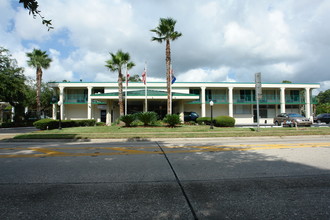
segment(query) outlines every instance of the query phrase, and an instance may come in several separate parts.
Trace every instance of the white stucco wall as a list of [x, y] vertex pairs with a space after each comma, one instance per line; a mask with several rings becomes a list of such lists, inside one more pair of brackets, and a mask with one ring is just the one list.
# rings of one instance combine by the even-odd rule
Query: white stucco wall
[[185, 104], [184, 107], [184, 111], [187, 112], [195, 112], [201, 116], [201, 105], [199, 104]]
[[250, 124], [254, 123], [253, 120], [253, 115], [251, 114], [241, 114], [243, 115], [238, 114], [234, 114], [234, 117], [236, 121], [235, 120], [235, 124]]
[[65, 107], [64, 115], [64, 119], [69, 120], [76, 120], [87, 119], [87, 104], [65, 104], [64, 109]]
[[[222, 116], [228, 116], [229, 114], [228, 115], [229, 110], [229, 106], [224, 104], [214, 104], [213, 109], [213, 117]], [[211, 109], [210, 105], [206, 105], [206, 117], [210, 117], [211, 115]]]

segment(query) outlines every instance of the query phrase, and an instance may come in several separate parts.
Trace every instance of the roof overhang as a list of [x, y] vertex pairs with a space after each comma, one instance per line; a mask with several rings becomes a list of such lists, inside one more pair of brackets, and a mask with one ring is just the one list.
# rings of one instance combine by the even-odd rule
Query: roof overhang
[[[127, 94], [127, 99], [132, 100], [143, 100], [147, 97], [148, 100], [166, 100], [167, 98], [167, 93], [163, 91], [153, 90], [146, 90], [148, 91], [142, 90], [138, 90], [134, 91], [128, 91]], [[91, 95], [91, 99], [102, 100], [117, 100], [119, 99], [118, 92], [113, 92], [115, 93], [111, 93], [93, 94]], [[172, 95], [172, 99], [175, 100], [196, 100], [200, 98], [199, 95], [191, 94], [179, 93], [173, 92]], [[123, 92], [123, 97], [125, 97], [125, 92]]]

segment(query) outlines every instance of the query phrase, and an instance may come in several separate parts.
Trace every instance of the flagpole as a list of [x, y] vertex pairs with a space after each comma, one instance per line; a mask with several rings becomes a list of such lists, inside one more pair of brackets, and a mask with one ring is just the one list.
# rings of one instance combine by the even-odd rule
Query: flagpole
[[170, 111], [169, 111], [171, 115], [172, 113], [172, 79], [173, 75], [172, 68], [172, 64], [170, 64]]
[[127, 75], [128, 77], [127, 70], [128, 72], [127, 67], [127, 63], [126, 66], [126, 75], [125, 73], [126, 77], [124, 78], [126, 78], [125, 93], [125, 115], [127, 115], [127, 90], [128, 85], [127, 81], [128, 83]]
[[147, 95], [147, 62], [145, 62], [145, 84], [144, 82], [145, 86], [145, 112], [149, 111], [148, 110]]

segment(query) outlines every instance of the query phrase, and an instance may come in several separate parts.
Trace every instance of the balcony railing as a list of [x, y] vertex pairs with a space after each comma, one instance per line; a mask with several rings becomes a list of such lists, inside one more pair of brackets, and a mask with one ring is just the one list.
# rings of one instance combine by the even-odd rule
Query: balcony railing
[[[243, 95], [235, 94], [233, 97], [233, 102], [236, 104], [254, 104], [256, 103], [256, 99], [255, 96], [249, 95]], [[279, 104], [280, 102], [280, 98], [279, 96], [273, 95], [263, 94], [261, 99], [259, 101], [260, 104]]]
[[88, 101], [88, 96], [83, 94], [66, 94], [64, 98], [64, 102], [67, 103], [81, 103], [79, 104], [87, 103]]
[[226, 95], [214, 95], [206, 97], [206, 102], [210, 102], [211, 100], [216, 104], [227, 104], [228, 102], [228, 96]]
[[285, 103], [288, 104], [305, 104], [305, 97], [298, 95], [289, 95], [285, 97]]

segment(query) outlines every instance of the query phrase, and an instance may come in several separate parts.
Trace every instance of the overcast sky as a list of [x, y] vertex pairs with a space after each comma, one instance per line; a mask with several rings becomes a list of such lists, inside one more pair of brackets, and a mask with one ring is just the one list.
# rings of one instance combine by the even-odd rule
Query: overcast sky
[[177, 20], [176, 30], [182, 33], [182, 37], [171, 43], [173, 70], [179, 82], [253, 82], [255, 72], [262, 72], [262, 82], [277, 83], [287, 80], [297, 83], [321, 83], [321, 90], [330, 89], [329, 71], [330, 67], [330, 0], [183, 0], [45, 0], [39, 0], [41, 14], [47, 19], [51, 19], [54, 29], [47, 32], [47, 27], [42, 25], [39, 18], [33, 19], [17, 0], [0, 0], [0, 45], [8, 49], [21, 66], [25, 67], [25, 75], [35, 78], [35, 70], [27, 67], [25, 53], [37, 48], [46, 51], [53, 60], [50, 68], [44, 71], [43, 81], [67, 81], [110, 82], [116, 81], [117, 74], [109, 71], [105, 66], [105, 61], [110, 58], [109, 51], [114, 53], [119, 49], [128, 52], [136, 66], [129, 72], [141, 75], [146, 61], [148, 69], [148, 81], [165, 81], [165, 44], [150, 41], [154, 33], [149, 31], [157, 26], [161, 17], [170, 17]]

